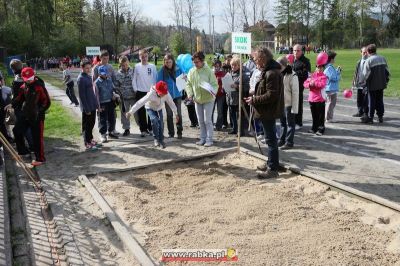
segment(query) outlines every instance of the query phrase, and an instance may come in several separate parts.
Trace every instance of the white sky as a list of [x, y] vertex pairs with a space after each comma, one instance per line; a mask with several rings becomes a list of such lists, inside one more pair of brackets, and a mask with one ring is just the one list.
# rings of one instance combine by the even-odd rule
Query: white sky
[[[136, 0], [137, 4], [141, 5], [143, 15], [152, 19], [160, 22], [164, 25], [170, 25], [174, 24], [172, 12], [172, 7], [171, 0]], [[223, 21], [224, 8], [226, 5], [227, 0], [211, 0], [211, 12], [215, 17], [215, 31], [219, 33], [228, 32], [228, 27], [224, 20]], [[201, 30], [204, 29], [207, 34], [209, 33], [208, 18], [208, 0], [198, 0], [201, 4], [201, 8], [200, 12], [203, 16], [194, 25]], [[277, 0], [269, 0], [270, 5], [271, 7], [268, 14], [271, 18], [267, 19], [269, 22], [273, 23], [274, 21], [272, 9], [272, 5]]]

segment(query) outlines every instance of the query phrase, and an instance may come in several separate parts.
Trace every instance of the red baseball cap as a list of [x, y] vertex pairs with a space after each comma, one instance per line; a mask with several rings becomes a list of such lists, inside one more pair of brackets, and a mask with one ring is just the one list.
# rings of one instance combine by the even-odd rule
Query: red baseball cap
[[21, 72], [21, 76], [24, 82], [31, 81], [35, 78], [34, 71], [31, 67], [26, 67], [24, 68], [23, 68]]
[[167, 83], [163, 81], [159, 81], [158, 83], [157, 81], [155, 88], [156, 86], [156, 91], [160, 96], [162, 95], [166, 95], [168, 92], [168, 87]]

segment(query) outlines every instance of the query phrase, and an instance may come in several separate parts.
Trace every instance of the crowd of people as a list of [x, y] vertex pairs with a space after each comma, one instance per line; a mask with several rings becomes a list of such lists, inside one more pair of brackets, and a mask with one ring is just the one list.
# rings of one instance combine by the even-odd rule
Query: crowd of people
[[[303, 91], [308, 89], [308, 99], [312, 120], [312, 127], [308, 132], [319, 136], [325, 133], [325, 123], [335, 123], [334, 114], [341, 77], [341, 67], [335, 67], [336, 52], [332, 51], [320, 52], [317, 57], [315, 71], [311, 72], [311, 64], [304, 54], [304, 48], [297, 43], [293, 48], [293, 53], [274, 60], [272, 52], [266, 48], [257, 48], [242, 67], [242, 76], [240, 70], [241, 61], [239, 55], [226, 55], [224, 62], [215, 59], [212, 68], [206, 64], [204, 52], [197, 52], [192, 55], [193, 66], [184, 77], [186, 84], [183, 90], [177, 84], [177, 79], [182, 73], [171, 53], [163, 57], [163, 65], [158, 72], [156, 66], [149, 62], [148, 52], [145, 48], [139, 52], [140, 63], [131, 68], [127, 57], [123, 56], [119, 58], [119, 69], [115, 71], [109, 62], [110, 54], [103, 50], [96, 62], [85, 60], [80, 61], [81, 71], [76, 81], [79, 94], [79, 101], [73, 92], [74, 82], [67, 66], [63, 68], [63, 79], [72, 103], [80, 107], [82, 114], [82, 133], [86, 149], [92, 151], [96, 150], [110, 139], [120, 139], [120, 133], [116, 131], [116, 106], [120, 107], [123, 137], [131, 134], [131, 117], [133, 117], [140, 130], [140, 137], [153, 136], [155, 146], [165, 148], [164, 135], [163, 108], [166, 112], [168, 136], [181, 139], [183, 134], [182, 117], [182, 101], [186, 107], [192, 128], [199, 127], [199, 137], [196, 145], [207, 147], [214, 145], [214, 130], [218, 131], [229, 130], [228, 134], [236, 135], [240, 133], [244, 136], [256, 135], [257, 139], [267, 144], [268, 158], [266, 165], [258, 167], [258, 177], [263, 178], [278, 177], [279, 161], [279, 150], [293, 149], [295, 132], [303, 127]], [[25, 142], [34, 151], [36, 157], [32, 164], [39, 165], [45, 161], [43, 145], [43, 127], [45, 112], [49, 107], [50, 101], [43, 81], [35, 75], [31, 67], [22, 68], [22, 62], [14, 59], [10, 64], [15, 76], [9, 103], [1, 101], [4, 110], [15, 109], [16, 121], [13, 131], [18, 152], [23, 156], [29, 152]], [[384, 58], [376, 54], [376, 46], [372, 44], [361, 49], [362, 58], [357, 64], [353, 84], [354, 89], [357, 93], [358, 112], [354, 116], [360, 117], [362, 123], [373, 123], [374, 114], [377, 113], [379, 122], [383, 122], [384, 109], [383, 102], [383, 92], [389, 80], [389, 70]], [[228, 72], [234, 81], [229, 90], [224, 89], [222, 80]], [[101, 141], [96, 142], [92, 133], [97, 116]], [[280, 119], [280, 129], [278, 133], [276, 123]], [[239, 98], [239, 88], [242, 88], [242, 99]], [[243, 120], [238, 123], [239, 111]], [[215, 107], [218, 115], [214, 120]], [[242, 100], [242, 110], [238, 109]], [[210, 90], [203, 84], [209, 84]]]

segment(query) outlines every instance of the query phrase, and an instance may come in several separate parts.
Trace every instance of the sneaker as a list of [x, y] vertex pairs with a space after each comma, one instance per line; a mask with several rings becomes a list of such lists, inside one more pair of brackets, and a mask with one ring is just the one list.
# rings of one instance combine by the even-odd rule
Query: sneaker
[[266, 139], [265, 138], [260, 141], [262, 144], [266, 144]]
[[196, 145], [201, 146], [205, 145], [206, 141], [205, 143], [205, 140], [201, 140], [197, 142], [196, 141]]
[[209, 147], [213, 146], [213, 142], [206, 142], [204, 145], [204, 147]]
[[334, 123], [337, 122], [332, 119], [328, 119], [324, 122], [329, 123]]
[[104, 146], [102, 144], [97, 142], [93, 140], [92, 139], [91, 144], [92, 146], [96, 146], [98, 148]]
[[153, 136], [153, 131], [151, 130], [147, 132], [146, 131], [147, 135], [152, 136]]
[[37, 167], [35, 166], [40, 166], [45, 163], [41, 161], [39, 161], [33, 160], [31, 164], [32, 166]]
[[259, 135], [258, 137], [257, 135], [257, 140], [262, 141], [260, 140], [264, 139], [264, 135]]
[[373, 118], [369, 118], [368, 116], [364, 116], [361, 118], [361, 122], [367, 124], [373, 124]]
[[117, 136], [121, 134], [117, 131], [115, 130], [114, 130], [110, 133]]
[[123, 136], [129, 136], [130, 134], [130, 130], [128, 129], [126, 129], [123, 134]]
[[168, 138], [174, 138], [174, 135], [168, 135]]
[[177, 137], [177, 139], [182, 139], [182, 135], [180, 134], [178, 134]]
[[307, 133], [313, 134], [317, 133], [311, 129], [307, 131], [309, 132]]
[[155, 147], [159, 147], [160, 145], [161, 144], [157, 141], [159, 140], [154, 140], [154, 145]]
[[224, 125], [223, 124], [222, 129], [227, 129], [227, 127], [228, 126]]
[[358, 113], [356, 113], [351, 116], [353, 117], [362, 117], [362, 114]]
[[109, 133], [108, 136], [109, 138], [114, 139], [119, 139], [119, 136], [114, 134], [115, 133]]
[[303, 126], [297, 125], [295, 126], [295, 130], [299, 130], [303, 128], [301, 127]]
[[378, 119], [379, 123], [383, 123], [383, 117], [378, 117]]
[[163, 150], [164, 148], [165, 150], [166, 146], [164, 142], [160, 142], [160, 146]]
[[266, 179], [275, 178], [279, 177], [279, 175], [278, 171], [266, 170], [268, 171], [257, 171], [257, 175], [259, 179]]
[[318, 131], [319, 132], [314, 133], [318, 136], [322, 136], [323, 134], [323, 133]]
[[101, 143], [107, 143], [108, 141], [107, 137], [104, 133], [103, 135], [101, 135], [100, 139]]
[[86, 147], [86, 151], [96, 151], [98, 149], [95, 145], [89, 144], [88, 144], [84, 147]]
[[141, 137], [145, 137], [147, 134], [147, 132], [142, 131], [140, 135]]
[[280, 147], [280, 150], [286, 150], [294, 148], [293, 147], [293, 145], [284, 144], [284, 145]]
[[257, 168], [258, 171], [263, 171], [264, 172], [268, 170], [268, 168], [266, 164], [261, 164], [263, 165], [258, 165]]
[[190, 127], [192, 128], [196, 128], [198, 126], [195, 124], [191, 124]]

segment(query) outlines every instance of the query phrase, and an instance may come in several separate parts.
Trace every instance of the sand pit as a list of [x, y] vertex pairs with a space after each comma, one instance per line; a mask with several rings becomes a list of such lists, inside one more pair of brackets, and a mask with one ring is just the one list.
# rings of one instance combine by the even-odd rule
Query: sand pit
[[135, 236], [154, 258], [161, 257], [161, 249], [170, 248], [204, 248], [208, 249], [233, 247], [238, 250], [239, 262], [235, 265], [400, 265], [400, 251], [399, 238], [400, 218], [398, 214], [370, 203], [366, 203], [334, 191], [330, 191], [328, 187], [303, 177], [285, 173], [278, 179], [260, 181], [256, 179], [254, 169], [261, 161], [245, 155], [238, 156], [231, 154], [193, 162], [171, 164], [166, 167], [158, 167], [126, 173], [92, 177], [92, 181], [126, 223], [132, 227]]

